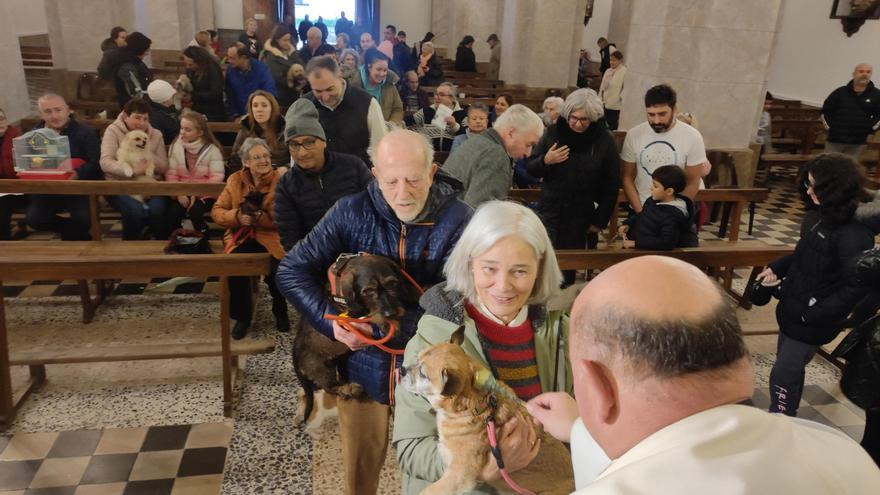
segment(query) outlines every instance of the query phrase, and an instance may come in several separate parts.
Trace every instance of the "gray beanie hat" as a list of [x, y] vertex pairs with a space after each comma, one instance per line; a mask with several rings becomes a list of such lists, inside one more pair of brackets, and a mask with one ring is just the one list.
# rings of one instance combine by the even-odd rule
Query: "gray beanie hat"
[[299, 98], [289, 108], [285, 116], [285, 137], [286, 141], [299, 136], [312, 136], [320, 139], [326, 141], [325, 133], [318, 119], [318, 112], [314, 104], [310, 100], [303, 98]]

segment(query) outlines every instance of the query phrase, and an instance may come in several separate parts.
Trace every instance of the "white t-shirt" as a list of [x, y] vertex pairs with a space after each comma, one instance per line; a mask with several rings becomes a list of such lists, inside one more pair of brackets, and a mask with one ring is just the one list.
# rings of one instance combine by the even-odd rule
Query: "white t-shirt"
[[694, 128], [681, 121], [676, 121], [675, 125], [669, 130], [663, 133], [656, 133], [647, 121], [634, 127], [627, 132], [621, 155], [622, 161], [635, 163], [637, 170], [635, 185], [642, 205], [649, 196], [652, 184], [651, 175], [655, 169], [665, 165], [677, 165], [683, 168], [693, 166], [698, 166], [707, 161], [704, 143], [701, 134]]

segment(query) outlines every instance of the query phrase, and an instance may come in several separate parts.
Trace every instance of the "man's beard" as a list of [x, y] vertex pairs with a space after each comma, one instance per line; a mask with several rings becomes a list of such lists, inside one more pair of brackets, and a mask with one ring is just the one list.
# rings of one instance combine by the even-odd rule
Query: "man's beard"
[[669, 128], [670, 127], [670, 123], [661, 123], [653, 124], [655, 123], [650, 123], [651, 128], [655, 131], [655, 132], [660, 133], [666, 132]]

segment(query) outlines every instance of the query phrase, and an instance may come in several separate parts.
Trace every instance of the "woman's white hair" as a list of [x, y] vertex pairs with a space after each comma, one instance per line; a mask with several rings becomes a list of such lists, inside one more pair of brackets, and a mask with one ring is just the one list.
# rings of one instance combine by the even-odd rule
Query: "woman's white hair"
[[561, 111], [564, 104], [564, 100], [560, 97], [556, 96], [550, 96], [552, 97], [547, 97], [544, 101], [542, 106], [542, 110], [546, 111], [548, 103], [556, 103], [557, 107], [557, 111]]
[[532, 131], [536, 132], [539, 136], [543, 134], [544, 128], [544, 123], [540, 116], [529, 108], [521, 104], [514, 104], [507, 109], [501, 116], [497, 118], [493, 126], [499, 133], [511, 128], [516, 129], [517, 133]]
[[432, 53], [436, 53], [435, 52], [434, 44], [431, 42], [425, 42], [421, 44], [421, 51], [423, 52], [427, 51]]
[[244, 161], [248, 160], [249, 153], [254, 147], [261, 146], [268, 151], [271, 149], [264, 139], [256, 137], [247, 137], [243, 142], [241, 146], [238, 151], [240, 159], [244, 162]]
[[566, 99], [560, 110], [561, 115], [567, 120], [571, 113], [579, 110], [584, 112], [586, 118], [593, 122], [600, 120], [604, 115], [604, 109], [602, 101], [598, 94], [594, 90], [586, 88], [581, 88], [571, 93]]
[[480, 256], [501, 240], [510, 236], [515, 236], [533, 248], [538, 265], [538, 274], [530, 297], [526, 304], [545, 304], [549, 299], [558, 294], [562, 279], [555, 253], [545, 228], [538, 216], [529, 208], [513, 202], [493, 200], [482, 204], [466, 227], [451, 253], [444, 267], [444, 273], [446, 277], [446, 290], [459, 292], [470, 301], [478, 301], [471, 267], [473, 258]]

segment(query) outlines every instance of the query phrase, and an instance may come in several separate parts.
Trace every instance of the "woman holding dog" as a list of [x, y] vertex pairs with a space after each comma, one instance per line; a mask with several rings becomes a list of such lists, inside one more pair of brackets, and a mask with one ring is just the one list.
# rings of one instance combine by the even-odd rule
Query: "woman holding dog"
[[[225, 164], [220, 145], [210, 130], [205, 115], [192, 111], [184, 111], [180, 120], [180, 133], [169, 149], [169, 167], [165, 177], [167, 182], [205, 183], [222, 183], [224, 179]], [[168, 215], [177, 227], [185, 217], [189, 216], [194, 228], [204, 234], [209, 230], [204, 217], [211, 209], [215, 201], [213, 197], [179, 196], [169, 202]]]
[[[566, 344], [569, 322], [566, 312], [547, 309], [547, 301], [558, 293], [561, 277], [554, 250], [545, 229], [537, 215], [528, 208], [511, 202], [492, 201], [482, 205], [464, 231], [444, 267], [447, 281], [431, 288], [422, 297], [420, 303], [425, 312], [419, 323], [417, 332], [407, 345], [403, 366], [413, 366], [422, 350], [432, 345], [450, 341], [452, 335], [462, 324], [465, 328], [462, 346], [465, 353], [483, 365], [494, 377], [510, 386], [520, 400], [525, 401], [543, 392], [564, 391], [571, 393], [571, 371]], [[393, 440], [403, 475], [402, 494], [417, 494], [442, 476], [446, 463], [440, 454], [436, 414], [427, 400], [397, 386]], [[508, 473], [527, 466], [537, 454], [540, 444], [531, 425], [514, 420], [500, 426], [498, 441]], [[489, 456], [483, 462], [481, 481], [498, 480], [500, 474], [494, 459]], [[481, 484], [471, 493], [495, 493], [494, 489]]]
[[186, 48], [183, 52], [183, 59], [186, 70], [186, 75], [191, 85], [192, 110], [205, 115], [209, 121], [216, 122], [228, 121], [228, 117], [223, 100], [224, 83], [223, 72], [218, 62], [205, 52], [203, 48], [191, 46]]
[[[275, 221], [274, 205], [275, 189], [284, 171], [272, 167], [270, 147], [263, 138], [245, 138], [240, 147], [239, 154], [244, 168], [228, 177], [225, 188], [211, 210], [212, 219], [227, 230], [224, 235], [225, 253], [257, 253], [268, 252], [272, 255], [271, 271], [264, 279], [273, 300], [272, 310], [278, 331], [289, 331], [289, 322], [286, 301], [275, 285], [275, 275], [279, 262], [285, 255]], [[229, 277], [230, 317], [236, 321], [231, 335], [234, 340], [242, 339], [249, 329], [253, 313], [250, 279], [246, 277]]]
[[279, 23], [273, 29], [261, 55], [261, 59], [268, 67], [271, 73], [278, 91], [278, 102], [281, 107], [287, 108], [300, 96], [299, 92], [289, 84], [288, 74], [292, 66], [296, 64], [304, 66], [303, 62], [295, 48], [291, 33], [285, 25]]
[[240, 149], [245, 139], [254, 137], [263, 139], [269, 147], [273, 167], [285, 167], [291, 162], [284, 136], [284, 130], [285, 122], [280, 112], [280, 107], [275, 97], [269, 92], [262, 90], [256, 90], [249, 97], [247, 103], [247, 114], [241, 121], [241, 128], [236, 137], [232, 150], [232, 155], [229, 161], [230, 172], [235, 172], [241, 168]]

